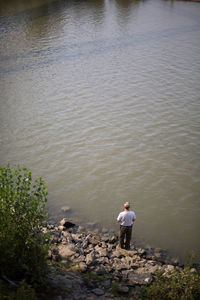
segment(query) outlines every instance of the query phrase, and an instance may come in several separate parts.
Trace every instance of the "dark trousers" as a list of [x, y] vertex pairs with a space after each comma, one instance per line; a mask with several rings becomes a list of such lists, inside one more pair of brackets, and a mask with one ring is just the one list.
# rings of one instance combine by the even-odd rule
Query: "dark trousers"
[[128, 250], [130, 249], [130, 244], [132, 232], [132, 226], [124, 226], [120, 225], [120, 231], [119, 242], [120, 248], [122, 248]]

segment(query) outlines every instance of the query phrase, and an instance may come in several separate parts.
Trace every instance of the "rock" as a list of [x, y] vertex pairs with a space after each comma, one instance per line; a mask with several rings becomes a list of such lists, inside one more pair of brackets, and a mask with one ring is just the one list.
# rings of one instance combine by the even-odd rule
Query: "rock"
[[[126, 250], [119, 247], [117, 247], [117, 250], [124, 256], [129, 256], [134, 257], [137, 252], [134, 250]], [[138, 254], [138, 256], [140, 260], [140, 256]]]
[[153, 266], [147, 266], [146, 268], [149, 273], [154, 274], [156, 273], [156, 271], [161, 269], [161, 266], [157, 265]]
[[122, 256], [121, 252], [119, 250], [115, 250], [114, 252], [113, 250], [112, 257], [114, 257], [121, 258]]
[[91, 253], [90, 251], [90, 253], [86, 255], [86, 264], [89, 265], [93, 263], [95, 257], [94, 252], [93, 250]]
[[60, 225], [59, 227], [58, 225], [58, 230], [62, 231], [66, 228], [64, 226]]
[[86, 272], [87, 268], [87, 266], [84, 262], [80, 262], [79, 265], [79, 269], [80, 267], [81, 272]]
[[71, 208], [68, 206], [63, 206], [61, 209], [61, 211], [65, 212], [63, 213], [71, 212]]
[[133, 286], [138, 284], [141, 285], [149, 284], [152, 281], [152, 277], [150, 273], [142, 273], [130, 272], [128, 275], [128, 285]]
[[115, 270], [119, 271], [124, 270], [128, 269], [127, 268], [127, 265], [125, 264], [116, 264], [115, 266]]
[[82, 244], [82, 248], [85, 249], [87, 248], [89, 243], [88, 240], [84, 240]]
[[130, 271], [128, 270], [122, 270], [121, 273], [123, 281], [126, 281], [128, 277], [128, 275]]
[[84, 255], [80, 255], [76, 260], [78, 262], [85, 262], [85, 256]]
[[42, 230], [43, 233], [47, 233], [48, 232], [47, 227], [43, 227]]
[[141, 248], [138, 248], [137, 251], [137, 253], [141, 256], [145, 254], [145, 250]]
[[118, 238], [116, 235], [113, 235], [109, 240], [110, 243], [113, 244], [117, 242]]
[[101, 242], [101, 247], [103, 248], [107, 248], [107, 244], [105, 242]]
[[101, 231], [103, 233], [107, 233], [108, 231], [108, 229], [104, 227], [103, 227]]
[[104, 295], [104, 291], [102, 289], [98, 288], [94, 289], [92, 291], [95, 295], [100, 296]]
[[70, 278], [70, 279], [66, 277], [59, 274], [50, 279], [52, 286], [58, 289], [58, 288], [63, 291], [71, 291], [72, 287], [73, 278]]
[[123, 285], [119, 285], [118, 290], [119, 293], [128, 293], [129, 291], [129, 290], [128, 286]]
[[167, 277], [171, 275], [169, 273], [173, 271], [175, 268], [173, 265], [165, 265], [164, 267], [164, 271], [163, 276], [166, 276]]
[[59, 254], [59, 253], [58, 249], [54, 248], [52, 249], [51, 250], [51, 256], [52, 260], [57, 261], [59, 261], [59, 257], [60, 259]]
[[82, 226], [79, 226], [77, 230], [77, 233], [83, 233], [85, 230], [86, 229]]
[[108, 257], [99, 257], [99, 259], [98, 257], [96, 261], [100, 264], [104, 264], [102, 265], [109, 264], [109, 260]]
[[94, 246], [98, 245], [100, 241], [100, 237], [97, 235], [92, 235], [94, 236], [90, 236], [89, 240], [88, 238], [89, 243], [93, 245]]
[[109, 279], [104, 281], [100, 284], [106, 289], [110, 288], [111, 284], [111, 280]]
[[99, 248], [97, 251], [100, 257], [107, 257], [108, 255], [108, 253], [107, 249], [103, 248], [105, 249], [101, 248]]
[[99, 266], [96, 266], [95, 269], [95, 273], [99, 275], [105, 275], [106, 271], [103, 265]]
[[106, 244], [109, 240], [109, 236], [108, 235], [104, 235], [101, 237], [101, 241], [106, 242]]
[[73, 240], [75, 243], [82, 242], [82, 235], [77, 233], [78, 234], [71, 234], [71, 236]]
[[191, 268], [190, 271], [192, 273], [196, 273], [198, 271], [194, 268]]
[[113, 244], [109, 244], [108, 242], [107, 247], [109, 251], [112, 251], [114, 248], [115, 250], [115, 245]]
[[63, 226], [68, 229], [74, 227], [75, 225], [75, 224], [71, 222], [71, 221], [66, 218], [64, 218], [60, 221], [60, 225]]
[[67, 245], [59, 245], [58, 249], [59, 251], [60, 256], [64, 258], [70, 257], [71, 256], [75, 254], [77, 252], [73, 249], [74, 245], [73, 244], [69, 244]]

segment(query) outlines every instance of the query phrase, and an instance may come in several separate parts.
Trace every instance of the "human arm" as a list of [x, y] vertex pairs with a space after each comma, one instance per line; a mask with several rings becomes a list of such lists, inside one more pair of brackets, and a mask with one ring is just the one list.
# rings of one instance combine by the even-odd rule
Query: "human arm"
[[136, 216], [134, 212], [132, 212], [133, 214], [132, 219], [133, 223], [136, 219]]
[[117, 222], [121, 222], [122, 217], [121, 214], [122, 213], [120, 213], [117, 218]]

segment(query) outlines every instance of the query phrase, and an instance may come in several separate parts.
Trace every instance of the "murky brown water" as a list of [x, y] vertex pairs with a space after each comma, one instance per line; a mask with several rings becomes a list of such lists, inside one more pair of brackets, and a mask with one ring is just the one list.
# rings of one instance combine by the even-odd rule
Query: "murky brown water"
[[199, 233], [200, 193], [200, 140], [199, 136], [200, 118], [200, 3], [164, 1], [99, 0], [95, 1], [33, 1], [8, 1], [0, 6], [0, 69], [0, 106], [0, 131], [1, 137], [0, 164], [16, 164], [29, 167], [36, 176], [43, 176], [47, 183], [49, 192], [49, 210], [51, 214], [59, 215], [62, 205], [69, 205], [73, 211], [72, 217], [79, 219], [81, 223], [97, 221], [102, 226], [117, 229], [116, 218], [124, 201], [130, 201], [137, 215], [137, 220], [134, 230], [134, 237], [137, 242], [167, 248], [180, 257], [185, 258], [189, 250], [194, 250], [198, 253], [200, 249]]

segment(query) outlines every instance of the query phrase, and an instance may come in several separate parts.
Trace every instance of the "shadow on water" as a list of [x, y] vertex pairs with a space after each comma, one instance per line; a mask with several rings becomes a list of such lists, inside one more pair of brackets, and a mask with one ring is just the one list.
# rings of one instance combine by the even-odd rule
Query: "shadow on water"
[[[54, 14], [60, 14], [67, 9], [71, 8], [71, 7], [75, 8], [80, 11], [80, 5], [84, 4], [84, 8], [87, 4], [87, 9], [92, 9], [97, 8], [99, 9], [104, 6], [104, 0], [99, 0], [93, 1], [89, 0], [83, 1], [79, 0], [73, 1], [58, 0], [56, 1], [50, 1], [44, 4], [40, 4], [41, 1], [33, 1], [30, 3], [38, 3], [37, 7], [28, 8], [19, 12], [13, 12], [10, 14], [2, 17], [3, 11], [3, 7], [4, 5], [1, 1], [0, 6], [0, 35], [5, 34], [17, 26], [23, 25], [29, 22], [35, 21], [37, 19], [53, 15]], [[18, 1], [16, 0], [14, 1], [10, 1], [11, 5], [13, 5], [17, 9], [18, 5]]]

